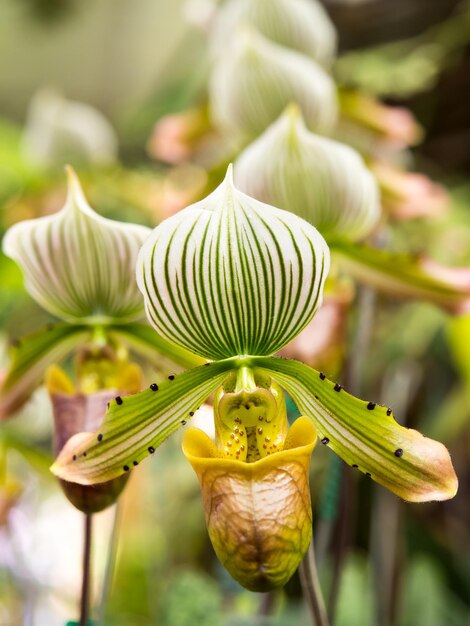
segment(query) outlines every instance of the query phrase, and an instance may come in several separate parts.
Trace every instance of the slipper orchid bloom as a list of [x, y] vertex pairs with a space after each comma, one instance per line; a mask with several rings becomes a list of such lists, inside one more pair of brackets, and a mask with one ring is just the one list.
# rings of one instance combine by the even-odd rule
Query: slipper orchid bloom
[[[208, 360], [207, 364], [151, 384], [147, 390], [112, 401], [103, 423], [95, 433], [78, 433], [67, 442], [51, 469], [59, 478], [89, 486], [124, 475], [152, 456], [160, 444], [189, 421], [202, 403], [214, 392], [215, 442], [193, 427], [185, 431], [183, 450], [200, 480], [210, 538], [221, 561], [239, 582], [249, 589], [262, 591], [283, 585], [295, 571], [309, 544], [311, 529], [308, 471], [310, 456], [317, 437], [350, 464], [402, 498], [414, 502], [449, 499], [456, 493], [457, 481], [446, 447], [396, 423], [391, 409], [356, 398], [318, 371], [298, 361], [272, 357], [310, 322], [321, 303], [324, 284], [329, 268], [329, 249], [316, 228], [294, 214], [257, 201], [234, 188], [230, 167], [224, 182], [206, 198], [162, 222], [144, 243], [137, 262], [137, 277], [150, 323], [164, 338]], [[289, 429], [283, 390], [287, 391], [303, 415]]]

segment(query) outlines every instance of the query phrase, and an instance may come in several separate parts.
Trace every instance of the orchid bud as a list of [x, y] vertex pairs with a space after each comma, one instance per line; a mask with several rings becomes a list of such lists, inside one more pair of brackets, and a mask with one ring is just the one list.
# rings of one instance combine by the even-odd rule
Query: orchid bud
[[312, 519], [309, 482], [309, 463], [317, 437], [316, 430], [308, 418], [302, 417], [295, 422], [288, 432], [282, 450], [265, 457], [253, 463], [245, 463], [225, 456], [204, 432], [194, 428], [186, 430], [183, 442], [183, 451], [199, 478], [209, 535], [217, 556], [232, 576], [246, 588], [253, 591], [264, 591], [284, 585], [292, 576], [307, 550], [311, 539]]
[[245, 24], [252, 25], [267, 38], [278, 44], [298, 51], [309, 56], [320, 64], [326, 66], [330, 65], [335, 54], [336, 50], [337, 37], [335, 27], [321, 3], [314, 0], [229, 0], [215, 14], [211, 37], [211, 47], [214, 55], [221, 55], [225, 53], [226, 45], [230, 39], [234, 30]]
[[67, 321], [105, 323], [112, 320], [127, 321], [139, 318], [143, 313], [142, 299], [135, 283], [134, 272], [137, 254], [142, 243], [151, 231], [147, 227], [114, 221], [101, 217], [88, 205], [77, 177], [72, 169], [68, 168], [68, 192], [64, 208], [56, 214], [15, 224], [6, 234], [3, 243], [4, 253], [15, 260], [23, 271], [27, 288], [31, 296], [47, 311]]
[[332, 79], [315, 61], [300, 53], [275, 44], [252, 29], [245, 28], [237, 33], [233, 42], [218, 59], [212, 73], [209, 89], [210, 109], [214, 124], [225, 134], [239, 137], [240, 142], [256, 137], [275, 121], [290, 102], [296, 102], [302, 111], [307, 126], [313, 131], [327, 134], [335, 124], [337, 111], [336, 88]]
[[348, 146], [314, 134], [307, 129], [296, 105], [291, 105], [279, 119], [241, 153], [235, 164], [235, 180], [240, 189], [262, 201], [289, 210], [313, 224], [323, 235], [330, 237], [338, 235], [353, 240], [359, 239], [369, 234], [377, 223], [380, 216], [379, 194], [375, 179], [366, 167], [360, 155]]
[[324, 240], [315, 228], [291, 213], [262, 203], [235, 189], [230, 169], [222, 184], [205, 199], [188, 207], [161, 223], [143, 245], [137, 261], [137, 282], [144, 296], [148, 319], [160, 335], [208, 359], [224, 359], [241, 355], [268, 355], [277, 351], [301, 331], [312, 318], [321, 302], [324, 283], [329, 267], [329, 252]]

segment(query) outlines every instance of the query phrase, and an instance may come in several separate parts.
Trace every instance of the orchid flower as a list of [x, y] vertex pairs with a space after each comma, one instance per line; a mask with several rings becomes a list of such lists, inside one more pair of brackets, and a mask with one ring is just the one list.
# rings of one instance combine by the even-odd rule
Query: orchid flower
[[235, 163], [235, 183], [245, 192], [260, 200], [292, 211], [318, 228], [326, 238], [331, 249], [334, 262], [339, 269], [365, 283], [397, 296], [425, 299], [454, 312], [466, 310], [470, 301], [470, 291], [468, 283], [457, 284], [445, 278], [443, 273], [434, 270], [427, 260], [375, 248], [360, 241], [373, 233], [382, 217], [377, 182], [358, 153], [350, 147], [333, 140], [318, 136], [307, 128], [298, 107], [292, 104], [264, 133], [241, 153]]
[[72, 352], [87, 345], [101, 346], [109, 344], [116, 348], [126, 345], [160, 365], [169, 359], [185, 367], [192, 366], [201, 360], [160, 338], [141, 319], [144, 313], [140, 293], [135, 283], [134, 275], [137, 253], [151, 230], [144, 226], [118, 222], [100, 217], [88, 204], [73, 169], [68, 168], [68, 193], [63, 209], [54, 215], [20, 222], [9, 229], [3, 241], [3, 252], [19, 264], [24, 274], [26, 287], [33, 298], [47, 311], [62, 321], [23, 338], [13, 347], [11, 365], [0, 388], [0, 418], [8, 417], [24, 403], [41, 381], [48, 366], [58, 362]]
[[[253, 199], [234, 187], [230, 167], [224, 181], [212, 194], [161, 223], [146, 240], [137, 259], [137, 282], [143, 294], [148, 320], [162, 337], [208, 360], [206, 364], [152, 383], [146, 391], [113, 400], [97, 432], [77, 434], [68, 441], [51, 469], [59, 478], [88, 486], [125, 475], [152, 456], [160, 444], [189, 421], [201, 404], [214, 392], [215, 443], [199, 429], [186, 429], [182, 449], [199, 477], [209, 534], [219, 559], [239, 582], [253, 591], [284, 585], [297, 567], [308, 546], [312, 530], [307, 467], [317, 437], [347, 462], [402, 498], [413, 502], [448, 499], [456, 493], [457, 481], [446, 447], [396, 423], [391, 409], [356, 398], [318, 371], [298, 361], [272, 357], [311, 321], [321, 303], [330, 260], [326, 241], [312, 225], [291, 213]], [[288, 392], [303, 415], [289, 429], [283, 390]]]

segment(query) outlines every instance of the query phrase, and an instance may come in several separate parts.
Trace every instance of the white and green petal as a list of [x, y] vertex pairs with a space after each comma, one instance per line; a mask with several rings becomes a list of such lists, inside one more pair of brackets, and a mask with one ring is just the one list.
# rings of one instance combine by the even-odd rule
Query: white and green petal
[[276, 352], [298, 334], [310, 321], [321, 303], [324, 283], [329, 267], [329, 251], [324, 240], [314, 227], [291, 213], [262, 203], [235, 189], [230, 170], [223, 183], [208, 197], [166, 220], [155, 229], [142, 248], [137, 265], [137, 280], [145, 299], [146, 311], [150, 322], [161, 336], [207, 359], [222, 359], [239, 355], [267, 355]]
[[68, 481], [86, 485], [102, 483], [125, 474], [152, 455], [158, 447], [173, 433], [187, 423], [210, 394], [221, 385], [234, 365], [233, 361], [227, 360], [201, 366], [175, 376], [170, 374], [165, 380], [151, 384], [147, 390], [131, 396], [118, 396], [110, 404], [103, 422], [98, 431], [94, 433], [80, 433], [72, 437], [64, 447], [51, 468], [52, 472], [58, 477]]
[[151, 231], [147, 227], [110, 220], [97, 215], [87, 203], [75, 173], [68, 167], [68, 195], [63, 209], [54, 215], [21, 222], [11, 227], [4, 238], [3, 249], [6, 255], [14, 259], [23, 270], [26, 286], [31, 295], [44, 309], [66, 321], [90, 321], [131, 320], [140, 317], [143, 312], [142, 300], [134, 276], [137, 254], [143, 242]]
[[218, 129], [229, 136], [236, 137], [241, 142], [255, 138], [275, 121], [289, 103], [294, 101], [300, 107], [307, 125], [314, 132], [329, 133], [336, 122], [337, 111], [336, 88], [332, 79], [317, 63], [305, 55], [278, 45], [270, 41], [252, 29], [244, 29], [234, 34], [233, 41], [219, 58], [212, 71], [209, 88], [210, 110], [213, 122]]
[[91, 329], [83, 325], [58, 324], [46, 328], [24, 337], [12, 348], [11, 361], [7, 374], [0, 387], [0, 419], [4, 419], [10, 416], [26, 402], [43, 379], [47, 367], [61, 360], [75, 348], [77, 344], [83, 343], [91, 338]]
[[234, 180], [240, 189], [258, 199], [292, 212], [313, 224], [325, 237], [342, 236], [350, 240], [356, 240], [368, 235], [377, 224], [381, 213], [378, 188], [374, 178], [357, 152], [350, 147], [330, 139], [318, 136], [307, 129], [299, 109], [296, 105], [291, 105], [276, 122], [242, 152], [234, 166]]
[[385, 293], [404, 298], [414, 298], [429, 301], [455, 313], [468, 311], [470, 304], [470, 273], [468, 268], [454, 268], [441, 265], [425, 258], [420, 258], [409, 254], [392, 252], [342, 240], [329, 241], [336, 265], [360, 281]]
[[234, 31], [246, 24], [252, 25], [267, 38], [278, 44], [295, 50], [309, 56], [323, 66], [330, 66], [336, 52], [337, 37], [336, 30], [323, 5], [315, 0], [228, 0], [215, 14], [210, 34], [210, 42], [213, 55], [221, 55], [225, 54], [227, 43], [231, 38]]
[[457, 490], [457, 480], [448, 451], [443, 444], [425, 437], [415, 430], [403, 427], [395, 421], [391, 409], [358, 399], [346, 392], [341, 386], [326, 379], [325, 375], [297, 361], [275, 358], [253, 359], [253, 363], [272, 376], [291, 396], [300, 411], [313, 420], [322, 443], [328, 446], [350, 465], [367, 474], [377, 482], [405, 500], [418, 502], [453, 498]]

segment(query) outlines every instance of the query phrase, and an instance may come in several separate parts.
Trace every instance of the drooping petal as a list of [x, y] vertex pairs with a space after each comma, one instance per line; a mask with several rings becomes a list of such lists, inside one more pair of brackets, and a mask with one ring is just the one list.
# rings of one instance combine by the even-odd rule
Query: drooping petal
[[144, 296], [148, 318], [159, 334], [193, 352], [209, 359], [221, 359], [239, 355], [272, 354], [292, 339], [310, 321], [321, 302], [323, 286], [329, 267], [329, 251], [322, 237], [314, 227], [291, 213], [264, 204], [238, 191], [234, 186], [229, 172], [224, 182], [209, 196], [161, 223], [142, 247], [137, 266], [137, 281]]
[[137, 254], [143, 242], [151, 231], [147, 227], [105, 219], [94, 212], [87, 203], [74, 171], [68, 168], [68, 195], [63, 209], [55, 215], [20, 222], [8, 230], [3, 243], [4, 252], [18, 263], [23, 270], [27, 289], [33, 298], [49, 312], [65, 320], [128, 320], [140, 317], [143, 312], [142, 298], [135, 282], [134, 273]]
[[199, 478], [203, 498], [207, 528], [217, 556], [233, 577], [245, 587], [253, 591], [263, 591], [282, 586], [289, 580], [297, 568], [310, 543], [312, 526], [309, 481], [309, 467], [311, 454], [316, 441], [316, 430], [307, 418], [299, 418], [289, 430], [283, 451], [275, 453], [253, 463], [248, 463], [220, 457], [220, 452], [206, 434], [194, 428], [186, 430], [182, 449]]
[[313, 134], [307, 129], [297, 106], [291, 105], [275, 123], [241, 153], [234, 165], [234, 181], [242, 191], [262, 201], [292, 212], [313, 224], [327, 238], [331, 236], [342, 236], [350, 240], [359, 239], [369, 234], [379, 220], [381, 211], [377, 184], [358, 153], [347, 145]]
[[337, 37], [335, 27], [321, 3], [314, 0], [272, 0], [268, 2], [264, 0], [229, 0], [215, 13], [214, 20], [210, 33], [211, 50], [214, 56], [225, 54], [227, 43], [233, 37], [233, 32], [246, 24], [252, 25], [267, 38], [282, 46], [296, 50], [309, 56], [321, 65], [330, 66], [336, 51]]
[[336, 120], [337, 109], [335, 84], [327, 73], [309, 57], [271, 42], [251, 29], [235, 33], [233, 42], [219, 58], [212, 72], [209, 88], [210, 109], [214, 125], [228, 135], [238, 137], [243, 141], [255, 138], [276, 120], [290, 102], [298, 103], [307, 125], [313, 132], [326, 133], [330, 132]]
[[403, 427], [395, 421], [391, 409], [358, 399], [348, 393], [339, 386], [326, 379], [324, 375], [297, 361], [271, 358], [258, 358], [256, 364], [275, 379], [291, 396], [301, 412], [311, 418], [317, 428], [320, 439], [349, 464], [370, 475], [374, 480], [405, 500], [417, 502], [435, 500], [445, 500], [453, 497], [457, 490], [457, 480], [447, 449], [441, 443], [425, 437], [417, 431]]
[[453, 312], [458, 312], [466, 310], [470, 303], [470, 273], [468, 268], [452, 268], [438, 265], [424, 258], [420, 259], [409, 254], [397, 253], [340, 240], [330, 241], [331, 250], [337, 264], [360, 281], [381, 291], [400, 297], [415, 298], [429, 301]]
[[123, 475], [154, 453], [156, 448], [170, 435], [190, 419], [202, 403], [223, 381], [233, 366], [233, 361], [227, 360], [202, 366], [176, 376], [170, 375], [166, 380], [154, 383], [146, 390], [131, 396], [118, 396], [111, 402], [103, 423], [96, 433], [80, 433], [71, 438], [62, 450], [51, 469], [54, 474], [63, 479], [85, 485], [100, 483]]
[[5, 378], [0, 388], [0, 420], [10, 416], [26, 402], [42, 380], [48, 366], [61, 360], [78, 344], [86, 341], [91, 335], [91, 329], [82, 325], [59, 324], [48, 327], [22, 338], [12, 350], [12, 359]]

